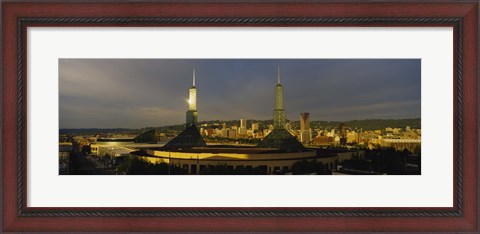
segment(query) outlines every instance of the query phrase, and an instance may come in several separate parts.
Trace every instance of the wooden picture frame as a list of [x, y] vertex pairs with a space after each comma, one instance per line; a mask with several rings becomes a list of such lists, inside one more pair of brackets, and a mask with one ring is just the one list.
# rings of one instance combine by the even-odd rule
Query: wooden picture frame
[[[439, 1], [411, 2], [256, 2], [245, 3], [201, 2], [158, 3], [138, 2], [22, 2], [2, 2], [2, 166], [2, 232], [21, 232], [112, 231], [117, 232], [140, 231], [281, 231], [285, 232], [316, 231], [340, 232], [353, 231], [373, 232], [380, 231], [393, 231], [402, 232], [411, 231], [478, 232], [478, 27], [478, 1], [448, 2]], [[26, 207], [26, 171], [26, 127], [27, 121], [26, 74], [26, 27], [44, 27], [45, 26], [89, 26], [93, 27], [116, 26], [120, 27], [137, 26], [190, 26], [199, 27], [210, 26], [231, 27], [254, 26], [305, 26], [314, 27], [375, 26], [392, 27], [405, 26], [426, 27], [445, 26], [454, 28], [454, 72], [453, 76], [454, 90], [454, 206], [450, 208], [241, 208], [55, 208]]]

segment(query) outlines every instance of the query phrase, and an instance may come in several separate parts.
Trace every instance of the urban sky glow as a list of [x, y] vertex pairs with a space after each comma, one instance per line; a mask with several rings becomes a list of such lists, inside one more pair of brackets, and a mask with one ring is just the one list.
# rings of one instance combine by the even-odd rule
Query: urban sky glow
[[309, 112], [311, 120], [397, 119], [404, 118], [420, 118], [421, 108], [421, 59], [416, 59], [59, 59], [59, 112], [60, 128], [137, 128], [168, 125], [185, 123], [185, 113], [188, 109], [188, 90], [192, 85], [192, 72], [195, 67], [196, 76], [198, 120], [231, 120], [243, 118], [264, 120], [272, 119], [275, 99], [275, 86], [277, 82], [277, 65], [280, 65], [281, 82], [284, 90], [284, 106], [288, 120], [298, 120], [301, 112]]

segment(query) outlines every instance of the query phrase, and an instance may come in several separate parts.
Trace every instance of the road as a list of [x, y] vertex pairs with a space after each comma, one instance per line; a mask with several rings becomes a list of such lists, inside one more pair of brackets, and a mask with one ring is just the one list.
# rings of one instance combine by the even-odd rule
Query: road
[[106, 168], [102, 163], [95, 159], [90, 155], [84, 155], [79, 152], [76, 152], [72, 154], [71, 159], [72, 167], [70, 173], [72, 175], [114, 175], [117, 173], [116, 172], [115, 168]]

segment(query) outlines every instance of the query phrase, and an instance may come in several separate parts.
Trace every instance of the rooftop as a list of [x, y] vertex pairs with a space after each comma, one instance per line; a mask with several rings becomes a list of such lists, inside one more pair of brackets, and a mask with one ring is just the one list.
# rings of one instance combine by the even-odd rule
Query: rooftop
[[207, 146], [195, 125], [190, 125], [176, 137], [171, 140], [166, 144], [162, 148], [165, 150], [172, 150], [189, 148], [196, 147], [203, 147]]
[[[281, 153], [286, 151], [275, 148], [266, 148], [244, 147], [226, 146], [222, 145], [224, 146], [212, 146], [200, 147], [184, 148], [180, 148], [172, 150], [169, 151], [174, 152], [197, 153], [212, 153], [216, 154], [221, 153], [227, 153], [250, 154], [258, 154], [277, 153]], [[160, 148], [157, 149], [160, 150], [164, 150], [166, 149]]]
[[259, 143], [256, 147], [259, 148], [276, 148], [287, 151], [287, 152], [298, 151], [306, 151], [306, 148], [293, 136], [285, 129], [281, 128], [276, 128], [278, 129], [275, 129], [264, 138], [263, 141]]

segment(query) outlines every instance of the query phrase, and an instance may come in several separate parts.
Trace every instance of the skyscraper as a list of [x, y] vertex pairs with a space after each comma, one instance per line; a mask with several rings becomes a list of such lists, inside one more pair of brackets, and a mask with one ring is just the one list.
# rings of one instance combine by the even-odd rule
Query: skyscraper
[[246, 119], [240, 119], [240, 127], [238, 128], [238, 132], [241, 138], [242, 137], [246, 137], [247, 133], [246, 123]]
[[309, 113], [300, 113], [300, 139], [302, 143], [309, 143], [311, 140], [311, 132], [309, 120]]
[[252, 123], [252, 130], [253, 132], [259, 129], [259, 124], [257, 123]]
[[309, 113], [300, 113], [300, 130], [303, 131], [308, 131], [310, 128], [309, 117]]
[[198, 111], [197, 113], [196, 106], [196, 95], [195, 76], [195, 68], [193, 71], [193, 84], [191, 88], [189, 90], [189, 98], [188, 100], [189, 108], [186, 114], [186, 123], [187, 127], [191, 125], [196, 125], [197, 123]]
[[240, 127], [246, 128], [246, 119], [240, 119]]
[[273, 115], [274, 128], [284, 129], [286, 121], [285, 120], [285, 114], [283, 102], [283, 88], [281, 84], [280, 83], [280, 70], [278, 65], [277, 76], [277, 84], [275, 88], [275, 107]]

